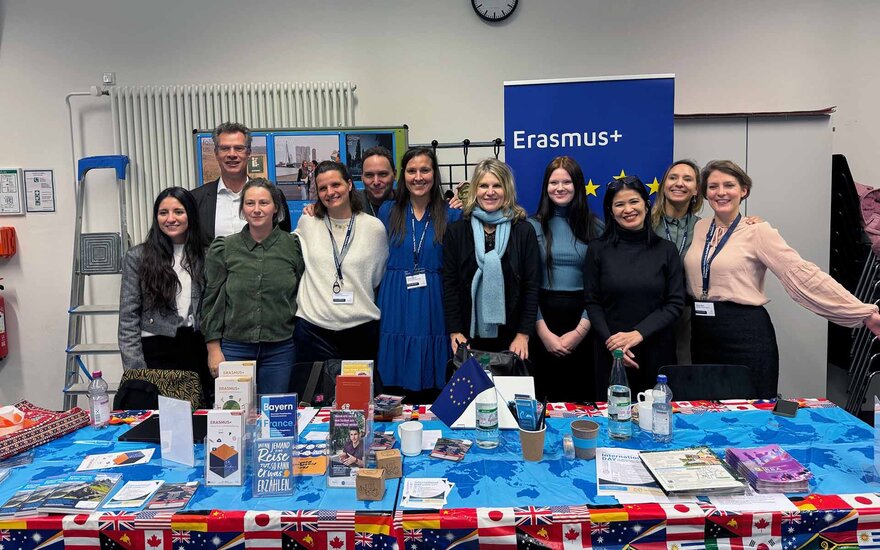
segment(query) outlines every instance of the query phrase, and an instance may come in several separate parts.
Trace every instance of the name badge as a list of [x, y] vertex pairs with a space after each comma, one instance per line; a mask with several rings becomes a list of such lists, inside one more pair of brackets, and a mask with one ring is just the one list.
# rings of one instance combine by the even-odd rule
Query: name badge
[[407, 290], [419, 288], [427, 287], [427, 283], [426, 274], [423, 269], [419, 269], [412, 272], [407, 271], [405, 279], [406, 285]]
[[354, 303], [353, 291], [341, 291], [337, 293], [334, 293], [331, 298], [333, 305], [349, 305]]
[[714, 302], [703, 302], [695, 301], [694, 306], [695, 315], [700, 316], [715, 317]]

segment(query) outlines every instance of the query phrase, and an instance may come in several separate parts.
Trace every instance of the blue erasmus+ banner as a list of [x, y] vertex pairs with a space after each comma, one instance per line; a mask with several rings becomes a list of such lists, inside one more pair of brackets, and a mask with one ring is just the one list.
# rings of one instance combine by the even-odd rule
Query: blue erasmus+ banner
[[637, 175], [649, 188], [653, 199], [666, 167], [672, 162], [673, 144], [674, 75], [639, 76], [504, 82], [505, 159], [513, 170], [516, 180], [518, 200], [531, 215], [537, 210], [544, 168], [555, 156], [565, 155], [574, 158], [583, 168], [590, 207], [601, 218], [605, 184], [625, 175]]

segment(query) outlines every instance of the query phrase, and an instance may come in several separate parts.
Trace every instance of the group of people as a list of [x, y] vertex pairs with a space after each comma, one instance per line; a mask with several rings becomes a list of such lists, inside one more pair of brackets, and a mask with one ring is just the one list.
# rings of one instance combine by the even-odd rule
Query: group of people
[[[741, 217], [740, 206], [753, 187], [750, 177], [732, 161], [712, 161], [701, 170], [691, 161], [677, 161], [666, 171], [652, 212], [647, 188], [637, 177], [627, 176], [608, 183], [603, 204], [604, 223], [589, 210], [582, 169], [569, 157], [555, 157], [545, 170], [537, 214], [531, 217], [517, 203], [513, 173], [505, 163], [491, 158], [476, 164], [463, 204], [444, 199], [437, 159], [432, 149], [412, 148], [402, 157], [399, 175], [391, 152], [378, 146], [363, 153], [363, 192], [356, 191], [345, 165], [330, 159], [313, 168], [317, 197], [291, 232], [289, 211], [282, 193], [267, 179], [247, 179], [245, 169], [250, 149], [250, 131], [241, 124], [223, 123], [212, 134], [222, 177], [191, 192], [181, 188], [164, 189], [155, 200], [152, 226], [144, 243], [129, 250], [124, 263], [119, 329], [124, 368], [184, 369], [198, 371], [208, 404], [220, 361], [256, 359], [258, 393], [296, 391], [295, 382], [313, 362], [331, 359], [375, 359], [378, 386], [416, 402], [431, 403], [446, 382], [448, 360], [460, 345], [486, 351], [510, 351], [531, 362], [538, 395], [554, 401], [604, 401], [613, 350], [622, 349], [631, 384], [637, 392], [653, 386], [659, 367], [668, 364], [740, 363], [751, 368], [762, 397], [775, 397], [779, 362], [773, 326], [765, 309], [764, 278], [768, 267], [798, 303], [837, 324], [866, 327], [880, 335], [878, 307], [860, 302], [815, 265], [802, 259], [765, 220]], [[714, 215], [699, 219], [704, 199]]]

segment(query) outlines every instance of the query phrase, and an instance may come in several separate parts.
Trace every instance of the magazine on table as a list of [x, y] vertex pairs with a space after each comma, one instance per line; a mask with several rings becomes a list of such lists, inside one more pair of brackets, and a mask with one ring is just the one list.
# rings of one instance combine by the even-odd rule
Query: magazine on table
[[163, 510], [182, 509], [187, 505], [194, 495], [200, 483], [196, 481], [179, 483], [164, 483], [156, 492], [152, 499], [147, 506], [146, 510]]
[[458, 462], [462, 460], [473, 443], [469, 440], [440, 437], [437, 441], [430, 455], [432, 458], [436, 458]]
[[102, 510], [113, 510], [117, 509], [134, 510], [138, 510], [142, 509], [154, 494], [164, 483], [162, 480], [152, 480], [140, 481], [136, 480], [127, 482], [102, 506]]
[[778, 445], [773, 444], [757, 448], [747, 449], [730, 448], [726, 450], [726, 461], [754, 487], [756, 491], [764, 493], [794, 493], [809, 492], [809, 480], [813, 477], [809, 470]]
[[39, 506], [38, 511], [44, 513], [55, 513], [64, 514], [88, 512], [96, 510], [114, 489], [123, 477], [119, 474], [100, 474], [73, 474], [69, 476], [49, 494]]
[[23, 503], [27, 501], [30, 496], [35, 490], [41, 486], [41, 483], [37, 482], [33, 482], [26, 484], [12, 495], [7, 501], [0, 505], [0, 519], [14, 517]]
[[730, 494], [741, 494], [745, 492], [745, 483], [737, 477], [727, 465], [707, 447], [695, 447], [681, 450], [640, 452], [640, 457], [644, 465], [668, 496], [684, 496]]
[[615, 496], [622, 495], [644, 495], [650, 497], [661, 497], [666, 500], [665, 494], [657, 482], [647, 470], [640, 459], [640, 452], [634, 449], [614, 448], [601, 448], [596, 449], [597, 495]]

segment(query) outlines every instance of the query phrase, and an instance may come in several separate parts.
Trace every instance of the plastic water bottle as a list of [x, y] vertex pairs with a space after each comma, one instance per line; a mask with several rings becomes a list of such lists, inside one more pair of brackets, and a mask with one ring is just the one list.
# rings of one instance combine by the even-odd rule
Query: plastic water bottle
[[101, 371], [94, 371], [92, 379], [88, 387], [88, 393], [91, 417], [91, 425], [96, 428], [104, 428], [109, 424], [110, 414], [110, 403], [108, 393], [108, 384], [103, 380]]
[[667, 383], [667, 376], [663, 374], [659, 374], [657, 378], [657, 383], [653, 390], [652, 421], [653, 441], [667, 443], [672, 441], [673, 422], [672, 397], [672, 392]]
[[[498, 410], [497, 395], [493, 380], [493, 387], [486, 390], [477, 396], [476, 400], [476, 443], [480, 448], [489, 449], [496, 448], [499, 443]], [[493, 378], [489, 366], [489, 356], [485, 355], [480, 358], [481, 366], [491, 381]]]
[[620, 348], [613, 351], [613, 361], [607, 394], [608, 403], [609, 435], [614, 440], [626, 440], [630, 438], [632, 430], [631, 419], [631, 393], [623, 364], [623, 352]]

